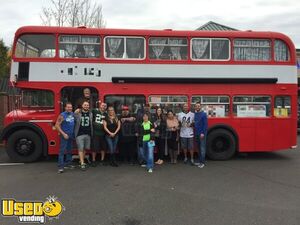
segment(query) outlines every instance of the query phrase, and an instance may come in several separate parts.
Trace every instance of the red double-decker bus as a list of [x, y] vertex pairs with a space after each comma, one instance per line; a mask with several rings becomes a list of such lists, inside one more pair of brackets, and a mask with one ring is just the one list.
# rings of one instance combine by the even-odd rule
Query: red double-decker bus
[[295, 47], [290, 39], [283, 34], [274, 32], [230, 31], [219, 32], [206, 31], [142, 30], [72, 28], [29, 26], [18, 29], [15, 35], [12, 59], [11, 80], [21, 92], [21, 107], [7, 114], [2, 135], [9, 156], [15, 161], [29, 162], [36, 160], [43, 155], [53, 155], [58, 153], [59, 145], [58, 134], [54, 127], [55, 120], [62, 110], [64, 101], [71, 101], [75, 106], [76, 100], [82, 96], [82, 90], [87, 87], [91, 90], [93, 98], [115, 106], [119, 113], [123, 104], [129, 105], [131, 112], [135, 113], [147, 102], [153, 107], [160, 106], [179, 112], [183, 104], [188, 103], [192, 109], [196, 102], [201, 102], [202, 107], [208, 114], [209, 129], [207, 140], [207, 154], [211, 159], [220, 160], [228, 159], [238, 152], [249, 152], [272, 151], [296, 148], [297, 118], [297, 75]]

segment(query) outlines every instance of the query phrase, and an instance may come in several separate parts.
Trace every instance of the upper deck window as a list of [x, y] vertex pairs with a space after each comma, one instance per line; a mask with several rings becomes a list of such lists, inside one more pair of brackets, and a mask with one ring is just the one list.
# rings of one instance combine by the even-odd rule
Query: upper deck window
[[229, 40], [227, 39], [213, 38], [215, 39], [209, 38], [194, 38], [192, 39], [191, 58], [194, 60], [228, 60], [230, 57], [230, 53], [229, 55], [230, 49]]
[[110, 36], [105, 38], [105, 57], [109, 59], [144, 59], [145, 57], [145, 39], [141, 37], [128, 37], [114, 36]]
[[76, 35], [63, 35], [59, 37], [59, 56], [62, 58], [99, 58], [100, 56], [100, 42], [101, 40], [99, 36], [94, 36], [88, 35], [90, 36]]
[[290, 54], [289, 49], [285, 42], [284, 42], [280, 40], [275, 40], [274, 45], [274, 53], [275, 61], [289, 61], [290, 59]]
[[186, 38], [178, 38], [158, 37], [154, 37], [149, 39], [149, 57], [150, 59], [171, 60], [185, 60], [187, 59], [187, 55], [188, 43]]
[[15, 52], [15, 57], [22, 58], [51, 58], [55, 56], [55, 36], [46, 34], [47, 35], [33, 34], [27, 34], [20, 36], [17, 42]]
[[270, 40], [262, 39], [235, 39], [234, 42], [234, 59], [238, 61], [270, 61], [271, 59], [271, 42]]

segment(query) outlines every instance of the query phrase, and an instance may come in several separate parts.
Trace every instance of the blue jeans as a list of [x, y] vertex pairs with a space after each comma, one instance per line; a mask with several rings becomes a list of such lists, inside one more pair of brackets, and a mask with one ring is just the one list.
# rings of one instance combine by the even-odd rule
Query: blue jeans
[[149, 141], [144, 141], [143, 143], [143, 147], [139, 149], [142, 150], [142, 154], [144, 154], [144, 159], [146, 160], [147, 164], [147, 169], [153, 169], [154, 165], [154, 147], [150, 146], [149, 145]]
[[108, 147], [110, 154], [112, 154], [116, 153], [116, 150], [118, 142], [118, 135], [117, 135], [113, 138], [110, 137], [106, 135], [105, 138], [107, 142]]
[[203, 138], [202, 140], [200, 137], [200, 135], [196, 135], [196, 139], [198, 150], [199, 162], [203, 164], [205, 164], [206, 147], [206, 133]]
[[[60, 142], [60, 146], [58, 160], [58, 167], [60, 168], [64, 168], [64, 166], [69, 165], [72, 161], [72, 144], [73, 140], [72, 138], [66, 139], [68, 140], [64, 139], [61, 135]], [[66, 154], [66, 161], [64, 158], [65, 152]]]

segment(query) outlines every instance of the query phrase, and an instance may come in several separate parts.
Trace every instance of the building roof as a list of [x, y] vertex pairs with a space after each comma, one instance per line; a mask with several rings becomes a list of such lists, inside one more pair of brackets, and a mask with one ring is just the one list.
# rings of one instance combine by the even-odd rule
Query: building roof
[[212, 21], [209, 21], [209, 22], [203, 25], [196, 29], [196, 30], [200, 30], [217, 31], [238, 31], [237, 29], [226, 26]]

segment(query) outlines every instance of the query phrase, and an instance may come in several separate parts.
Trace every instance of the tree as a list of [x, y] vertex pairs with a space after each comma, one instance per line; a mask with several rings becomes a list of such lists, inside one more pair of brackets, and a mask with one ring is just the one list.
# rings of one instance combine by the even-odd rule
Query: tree
[[9, 48], [6, 46], [5, 45], [2, 39], [0, 41], [0, 77], [8, 76], [9, 74], [10, 56], [8, 55], [9, 51]]
[[76, 27], [80, 26], [93, 27], [98, 28], [105, 27], [106, 23], [103, 18], [102, 5], [96, 3], [91, 0], [51, 0], [51, 6], [47, 8], [43, 6], [40, 17], [42, 21], [43, 25], [51, 26], [55, 25], [56, 26], [67, 26]]

